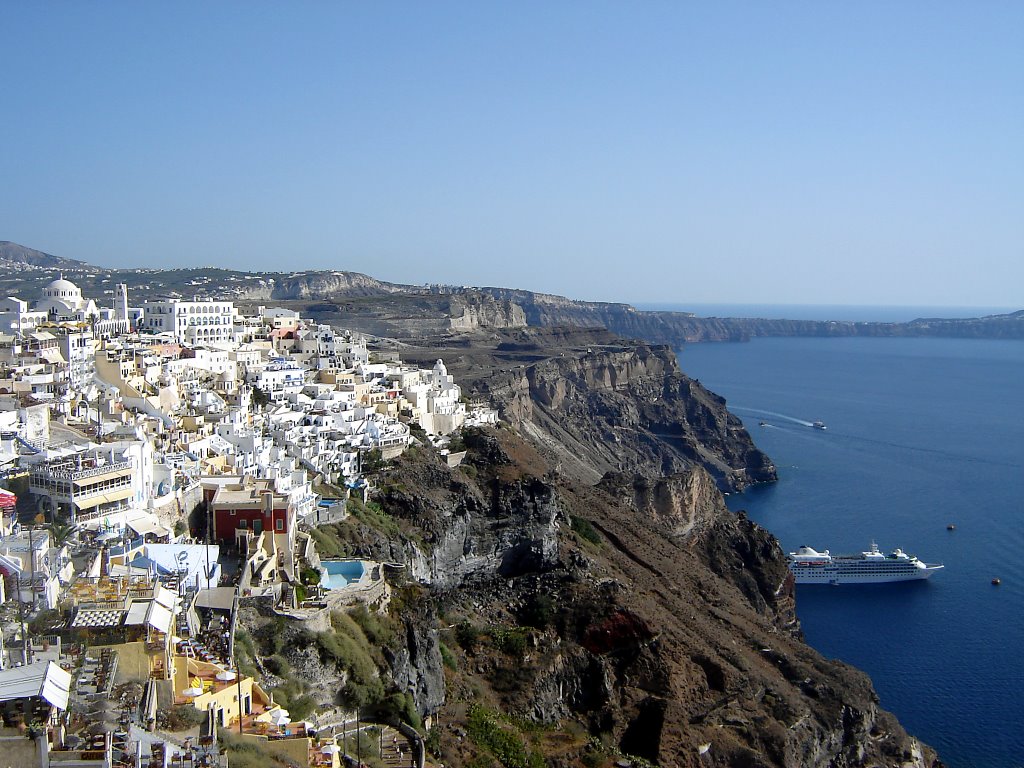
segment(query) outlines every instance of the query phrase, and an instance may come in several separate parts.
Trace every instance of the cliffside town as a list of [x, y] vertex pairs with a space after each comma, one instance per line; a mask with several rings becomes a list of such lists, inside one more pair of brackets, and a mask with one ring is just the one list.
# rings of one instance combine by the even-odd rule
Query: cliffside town
[[936, 766], [936, 756], [881, 709], [865, 675], [810, 650], [801, 640], [791, 579], [777, 541], [750, 521], [727, 511], [721, 493], [776, 479], [774, 467], [720, 398], [684, 375], [669, 347], [623, 341], [607, 330], [539, 318], [537, 306], [511, 296], [432, 289], [413, 306], [406, 286], [383, 289], [371, 279], [342, 273], [348, 298], [307, 313], [273, 293], [304, 301], [321, 291], [304, 278], [229, 295], [153, 295], [117, 282], [97, 300], [66, 277], [52, 274], [33, 300], [0, 300], [1, 699], [4, 736], [22, 736], [17, 765], [543, 766]]

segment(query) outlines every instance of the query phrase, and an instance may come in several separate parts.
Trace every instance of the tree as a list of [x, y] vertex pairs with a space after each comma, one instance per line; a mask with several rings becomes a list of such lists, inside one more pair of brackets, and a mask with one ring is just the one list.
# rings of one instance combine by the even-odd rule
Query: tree
[[379, 448], [375, 448], [361, 454], [360, 468], [363, 473], [371, 473], [381, 471], [385, 466], [385, 462], [383, 458], [382, 452]]
[[259, 387], [257, 386], [253, 386], [252, 391], [252, 401], [253, 405], [261, 408], [267, 405], [270, 401], [270, 395]]
[[79, 526], [70, 522], [55, 521], [50, 526], [50, 536], [55, 547], [60, 547], [69, 542], [79, 530]]

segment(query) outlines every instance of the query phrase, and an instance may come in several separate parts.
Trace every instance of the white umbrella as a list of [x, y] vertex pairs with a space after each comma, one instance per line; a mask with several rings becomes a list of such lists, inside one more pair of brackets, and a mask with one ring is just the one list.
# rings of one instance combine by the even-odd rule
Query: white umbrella
[[282, 709], [277, 709], [271, 714], [270, 718], [272, 723], [277, 726], [285, 725], [291, 722], [291, 721], [286, 711]]
[[216, 679], [222, 681], [233, 681], [236, 677], [236, 673], [231, 670], [222, 670], [216, 674]]
[[182, 694], [187, 697], [195, 697], [200, 695], [204, 692], [202, 688], [194, 687], [183, 689]]
[[338, 745], [333, 743], [325, 746], [321, 749], [321, 753], [327, 755], [332, 755], [340, 753], [343, 750]]
[[96, 540], [100, 542], [104, 542], [112, 540], [121, 538], [121, 535], [117, 533], [111, 531], [107, 531], [96, 536]]

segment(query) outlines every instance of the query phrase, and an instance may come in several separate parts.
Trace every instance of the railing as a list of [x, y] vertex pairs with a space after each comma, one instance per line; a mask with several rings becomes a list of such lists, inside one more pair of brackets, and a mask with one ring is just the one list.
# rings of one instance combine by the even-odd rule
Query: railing
[[122, 504], [115, 507], [108, 507], [101, 510], [97, 508], [91, 511], [77, 513], [76, 518], [77, 522], [81, 523], [90, 521], [99, 518], [118, 514], [130, 510], [132, 507], [126, 504]]
[[32, 481], [50, 479], [73, 480], [83, 479], [109, 473], [133, 469], [133, 462], [128, 461], [110, 463], [103, 466], [80, 470], [48, 467], [43, 467], [32, 472]]
[[109, 551], [109, 555], [113, 556], [126, 554], [129, 551], [140, 548], [145, 544], [145, 540], [144, 536], [139, 536], [123, 545], [111, 547]]

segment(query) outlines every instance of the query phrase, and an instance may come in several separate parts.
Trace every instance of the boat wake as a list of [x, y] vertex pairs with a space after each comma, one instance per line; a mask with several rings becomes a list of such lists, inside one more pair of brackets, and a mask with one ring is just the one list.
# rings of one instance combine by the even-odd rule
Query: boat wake
[[812, 427], [814, 422], [801, 419], [775, 412], [768, 411], [760, 409], [737, 406], [729, 406], [729, 409], [734, 411], [769, 416], [781, 419], [808, 427]]

